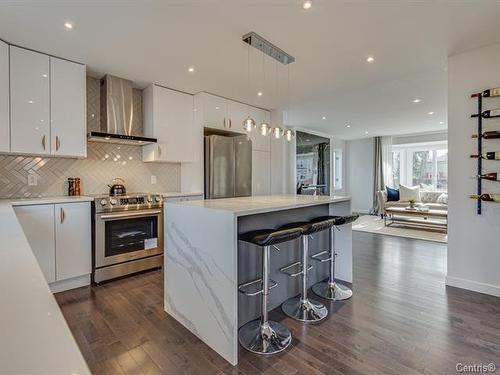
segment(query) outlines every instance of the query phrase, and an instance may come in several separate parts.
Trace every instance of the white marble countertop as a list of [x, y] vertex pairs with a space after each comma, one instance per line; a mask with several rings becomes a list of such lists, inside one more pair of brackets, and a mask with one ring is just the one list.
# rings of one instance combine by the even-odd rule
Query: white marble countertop
[[0, 199], [0, 204], [9, 204], [13, 206], [33, 205], [44, 204], [70, 203], [73, 202], [90, 202], [94, 200], [94, 198], [89, 196], [57, 196], [53, 197], [38, 197], [20, 198], [4, 199]]
[[192, 196], [202, 196], [205, 194], [202, 192], [165, 192], [162, 197], [167, 198], [183, 197]]
[[351, 198], [347, 196], [321, 196], [299, 195], [271, 195], [269, 196], [258, 196], [244, 197], [221, 199], [203, 200], [169, 203], [215, 210], [219, 210], [232, 212], [237, 216], [242, 216], [283, 210], [318, 205], [339, 202], [350, 201]]
[[[2, 241], [0, 247], [0, 362], [1, 372], [7, 374], [90, 374], [88, 367], [52, 294], [14, 212], [13, 205], [19, 200], [0, 200], [0, 237]], [[43, 198], [35, 200], [21, 200], [29, 204], [54, 203], [69, 200], [62, 198]], [[90, 200], [87, 196], [77, 201]]]

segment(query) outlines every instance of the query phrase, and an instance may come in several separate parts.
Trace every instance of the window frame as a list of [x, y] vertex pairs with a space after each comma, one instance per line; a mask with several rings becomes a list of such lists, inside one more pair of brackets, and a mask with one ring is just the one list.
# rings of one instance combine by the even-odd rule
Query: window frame
[[398, 144], [392, 146], [392, 153], [396, 152], [400, 152], [400, 174], [399, 178], [400, 184], [411, 186], [413, 185], [413, 154], [416, 152], [425, 152], [432, 151], [433, 155], [432, 176], [432, 185], [433, 191], [448, 191], [437, 187], [438, 174], [437, 155], [437, 150], [445, 150], [448, 152], [448, 141], [437, 141], [435, 142], [431, 142], [407, 144]]

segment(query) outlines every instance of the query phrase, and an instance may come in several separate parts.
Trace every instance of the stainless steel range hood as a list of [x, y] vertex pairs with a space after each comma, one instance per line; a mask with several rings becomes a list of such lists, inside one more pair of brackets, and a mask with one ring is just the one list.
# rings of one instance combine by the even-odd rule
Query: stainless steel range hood
[[133, 125], [139, 122], [134, 121], [134, 115], [133, 90], [131, 81], [110, 75], [106, 75], [100, 82], [100, 105], [101, 109], [100, 124], [100, 131], [92, 131], [88, 133], [88, 141], [142, 145], [158, 142], [155, 138], [149, 138], [143, 136], [142, 128]]

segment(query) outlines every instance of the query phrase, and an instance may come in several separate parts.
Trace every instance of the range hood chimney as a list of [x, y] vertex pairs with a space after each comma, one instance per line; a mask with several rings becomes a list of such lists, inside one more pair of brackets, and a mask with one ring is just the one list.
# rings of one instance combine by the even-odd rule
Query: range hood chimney
[[158, 142], [155, 138], [144, 137], [141, 129], [134, 128], [134, 119], [133, 90], [131, 81], [110, 75], [105, 75], [100, 84], [100, 104], [101, 110], [100, 127], [100, 131], [91, 131], [87, 139], [90, 141], [139, 145], [143, 145]]

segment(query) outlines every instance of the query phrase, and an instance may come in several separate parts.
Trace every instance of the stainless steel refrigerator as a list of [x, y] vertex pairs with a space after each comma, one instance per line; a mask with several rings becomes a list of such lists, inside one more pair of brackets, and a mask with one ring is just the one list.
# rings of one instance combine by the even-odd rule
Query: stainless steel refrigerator
[[205, 136], [205, 199], [211, 199], [250, 196], [252, 193], [252, 142], [246, 135], [230, 137], [215, 135]]

